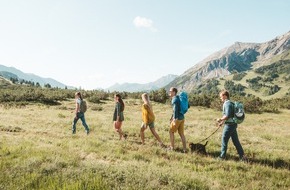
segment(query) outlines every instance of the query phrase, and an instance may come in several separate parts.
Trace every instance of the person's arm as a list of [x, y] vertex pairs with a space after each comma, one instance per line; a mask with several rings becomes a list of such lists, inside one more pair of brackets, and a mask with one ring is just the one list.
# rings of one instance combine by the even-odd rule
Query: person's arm
[[119, 102], [116, 104], [117, 112], [117, 120], [115, 120], [119, 122], [120, 120], [121, 106]]
[[175, 99], [173, 101], [173, 113], [172, 117], [171, 122], [174, 122], [175, 124], [175, 122], [178, 118], [178, 110], [179, 112], [178, 107], [178, 103], [176, 99], [176, 96]]
[[221, 122], [222, 122], [226, 121], [228, 118], [226, 115], [224, 115], [220, 118], [216, 120], [220, 123]]
[[77, 113], [78, 113], [80, 109], [80, 105], [78, 100], [76, 100], [75, 113], [76, 118], [77, 117]]
[[227, 104], [225, 104], [223, 111], [224, 111], [224, 115], [220, 118], [216, 120], [220, 123], [223, 123], [230, 118], [230, 112], [231, 114], [230, 105], [228, 102]]

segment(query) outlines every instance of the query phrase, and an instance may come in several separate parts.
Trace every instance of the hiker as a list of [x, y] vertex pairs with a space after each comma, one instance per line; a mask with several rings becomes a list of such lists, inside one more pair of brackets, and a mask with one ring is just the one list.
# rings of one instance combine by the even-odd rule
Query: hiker
[[159, 136], [156, 132], [154, 127], [155, 127], [154, 123], [155, 119], [155, 116], [153, 112], [153, 108], [151, 103], [150, 102], [149, 97], [147, 93], [143, 93], [141, 97], [142, 97], [143, 102], [144, 102], [142, 106], [142, 121], [143, 121], [141, 125], [140, 133], [141, 139], [143, 146], [145, 143], [145, 133], [144, 133], [148, 126], [150, 130], [154, 136], [158, 141], [161, 147], [165, 148], [166, 147], [161, 140]]
[[217, 158], [220, 160], [226, 159], [225, 158], [227, 150], [228, 144], [229, 139], [232, 138], [232, 141], [239, 155], [239, 157], [241, 161], [245, 159], [244, 156], [244, 152], [239, 140], [237, 130], [237, 123], [235, 123], [233, 119], [234, 115], [234, 107], [231, 102], [230, 99], [229, 92], [225, 90], [222, 90], [219, 95], [221, 100], [223, 103], [223, 108], [222, 117], [216, 120], [221, 125], [219, 126], [224, 125], [222, 136], [221, 151], [220, 156]]
[[82, 125], [83, 125], [85, 129], [87, 134], [89, 134], [90, 131], [88, 125], [86, 124], [84, 112], [82, 112], [80, 108], [81, 108], [81, 103], [82, 105], [83, 98], [81, 94], [81, 92], [76, 92], [75, 95], [76, 108], [75, 109], [75, 116], [73, 122], [72, 129], [72, 133], [75, 134], [76, 132], [76, 124], [79, 119], [81, 119], [82, 123]]
[[116, 94], [114, 97], [116, 103], [115, 106], [114, 114], [113, 115], [114, 127], [116, 131], [117, 132], [118, 132], [120, 137], [119, 140], [123, 139], [122, 138], [126, 139], [127, 135], [123, 133], [121, 127], [122, 127], [122, 123], [124, 120], [124, 115], [123, 113], [125, 106], [120, 94]]
[[170, 135], [170, 139], [171, 145], [169, 148], [169, 150], [174, 150], [174, 134], [177, 130], [179, 134], [183, 145], [183, 153], [186, 153], [186, 139], [184, 135], [184, 122], [185, 122], [184, 118], [184, 114], [181, 113], [180, 109], [181, 109], [179, 96], [177, 94], [177, 89], [173, 87], [171, 87], [169, 93], [170, 97], [172, 98], [172, 102], [171, 103], [173, 107], [173, 112], [172, 116], [170, 120], [170, 129], [169, 131]]

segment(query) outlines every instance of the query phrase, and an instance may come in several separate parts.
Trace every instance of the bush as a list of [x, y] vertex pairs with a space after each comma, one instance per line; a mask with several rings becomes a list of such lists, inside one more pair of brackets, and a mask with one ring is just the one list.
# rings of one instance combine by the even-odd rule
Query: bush
[[156, 102], [165, 103], [167, 99], [167, 93], [165, 88], [161, 88], [160, 90], [151, 91], [149, 95], [151, 100]]
[[245, 75], [246, 77], [246, 73], [244, 72], [240, 73], [235, 73], [233, 76], [233, 80], [238, 81], [242, 80], [244, 77]]
[[94, 95], [89, 97], [86, 99], [90, 102], [96, 103], [100, 103], [100, 98], [96, 95]]
[[104, 107], [95, 105], [91, 107], [91, 110], [96, 111], [102, 111], [104, 109], [102, 108]]

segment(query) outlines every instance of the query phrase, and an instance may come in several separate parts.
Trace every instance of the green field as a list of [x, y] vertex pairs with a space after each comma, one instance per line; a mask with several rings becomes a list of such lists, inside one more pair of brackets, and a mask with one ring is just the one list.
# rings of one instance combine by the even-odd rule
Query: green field
[[[89, 104], [89, 108], [86, 114], [86, 120], [91, 129], [91, 133], [87, 136], [79, 120], [76, 135], [71, 135], [71, 125], [74, 114], [70, 112], [74, 107], [74, 100], [61, 102], [59, 106], [47, 106], [40, 104], [30, 104], [26, 106], [15, 108], [0, 107], [0, 189], [97, 189], [290, 189], [290, 110], [283, 110], [278, 114], [246, 114], [246, 120], [238, 128], [241, 143], [249, 160], [248, 164], [238, 161], [238, 156], [232, 142], [229, 142], [228, 156], [226, 161], [219, 161], [215, 159], [220, 152], [221, 129], [210, 138], [207, 147], [208, 156], [199, 155], [195, 153], [182, 154], [179, 150], [182, 146], [179, 136], [175, 133], [175, 138], [177, 150], [172, 152], [161, 148], [148, 129], [145, 134], [145, 145], [141, 145], [139, 134], [141, 122], [141, 100], [125, 100], [126, 107], [123, 129], [129, 136], [127, 140], [118, 141], [118, 136], [114, 131], [112, 123], [114, 104], [113, 100], [106, 101], [101, 104]], [[186, 115], [185, 134], [188, 142], [197, 142], [209, 136], [216, 128], [214, 120], [222, 114], [214, 110], [197, 107], [191, 107]], [[169, 119], [172, 111], [170, 105], [153, 103], [156, 117], [156, 130], [165, 144], [169, 145]]]

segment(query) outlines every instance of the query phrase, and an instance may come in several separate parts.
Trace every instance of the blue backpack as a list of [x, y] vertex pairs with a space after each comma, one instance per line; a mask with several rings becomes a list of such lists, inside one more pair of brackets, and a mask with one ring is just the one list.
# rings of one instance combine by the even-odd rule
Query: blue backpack
[[240, 102], [234, 101], [236, 102], [231, 102], [234, 107], [234, 117], [233, 119], [235, 123], [239, 124], [243, 122], [245, 118], [245, 116], [244, 107], [242, 103]]
[[186, 92], [182, 91], [179, 95], [180, 105], [180, 111], [183, 115], [184, 114], [188, 111], [189, 105], [188, 100], [188, 96]]

